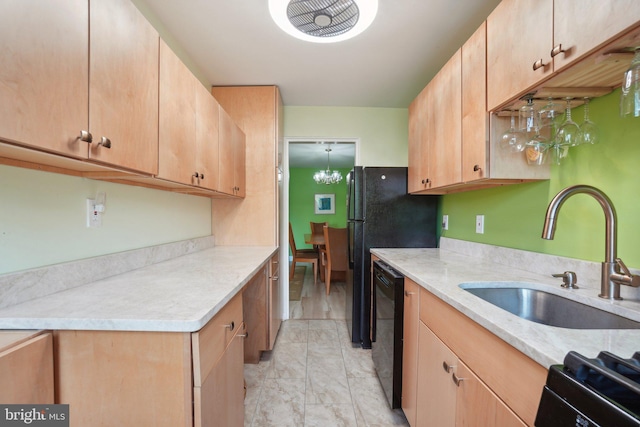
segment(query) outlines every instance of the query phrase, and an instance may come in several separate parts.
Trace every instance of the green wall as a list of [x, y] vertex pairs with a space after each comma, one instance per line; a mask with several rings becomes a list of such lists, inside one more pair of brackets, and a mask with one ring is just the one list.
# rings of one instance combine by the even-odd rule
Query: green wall
[[[289, 195], [289, 217], [294, 233], [297, 248], [308, 248], [312, 246], [304, 244], [304, 234], [311, 233], [309, 222], [326, 222], [333, 227], [346, 227], [346, 199], [347, 195], [346, 176], [350, 169], [337, 169], [343, 174], [343, 179], [339, 184], [323, 185], [317, 184], [313, 179], [313, 174], [318, 170], [311, 168], [290, 168]], [[315, 215], [314, 210], [314, 194], [335, 194], [335, 214], [327, 214]]]
[[[441, 209], [443, 214], [449, 215], [449, 230], [442, 230], [442, 236], [593, 261], [602, 262], [604, 258], [604, 214], [599, 204], [588, 195], [578, 194], [566, 201], [560, 212], [554, 241], [541, 240], [541, 235], [546, 209], [550, 201], [557, 192], [568, 186], [579, 184], [592, 185], [605, 192], [613, 202], [618, 215], [618, 254], [628, 266], [640, 267], [640, 155], [640, 119], [620, 119], [618, 112], [620, 90], [590, 102], [590, 118], [600, 127], [601, 141], [598, 145], [580, 146], [570, 149], [569, 158], [560, 166], [551, 166], [551, 179], [547, 181], [509, 186], [443, 196]], [[485, 215], [485, 234], [475, 234], [475, 217], [478, 213]], [[580, 124], [583, 117], [583, 107], [573, 109], [574, 120]]]

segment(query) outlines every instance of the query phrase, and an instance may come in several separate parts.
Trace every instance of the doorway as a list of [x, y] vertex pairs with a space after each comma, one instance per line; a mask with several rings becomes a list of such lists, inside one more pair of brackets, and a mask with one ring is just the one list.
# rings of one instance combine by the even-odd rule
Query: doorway
[[[283, 183], [282, 200], [280, 218], [281, 242], [287, 242], [286, 249], [282, 244], [281, 259], [282, 271], [288, 273], [283, 275], [283, 317], [288, 318], [344, 318], [344, 295], [340, 299], [339, 288], [332, 285], [332, 291], [327, 300], [323, 286], [318, 282], [314, 287], [310, 264], [306, 270], [302, 294], [299, 300], [289, 301], [289, 261], [288, 228], [291, 221], [296, 244], [299, 248], [312, 247], [304, 243], [304, 234], [310, 233], [309, 222], [327, 222], [334, 227], [346, 227], [346, 174], [358, 163], [360, 138], [285, 138], [282, 167]], [[333, 195], [335, 200], [335, 213], [315, 214], [314, 195]], [[313, 178], [314, 172], [328, 169], [341, 171], [342, 181], [336, 184], [317, 184]]]

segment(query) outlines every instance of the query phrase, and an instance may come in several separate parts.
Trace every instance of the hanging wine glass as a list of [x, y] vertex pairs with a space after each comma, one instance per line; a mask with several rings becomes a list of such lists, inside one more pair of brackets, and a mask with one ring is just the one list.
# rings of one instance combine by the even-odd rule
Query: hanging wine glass
[[539, 110], [539, 116], [540, 124], [539, 124], [542, 129], [549, 128], [549, 134], [552, 135], [556, 128], [560, 125], [562, 114], [564, 110], [560, 104], [556, 102], [552, 97], [549, 97], [546, 104]]
[[524, 134], [527, 140], [534, 136], [536, 132], [536, 128], [538, 125], [538, 113], [535, 108], [532, 94], [529, 94], [525, 96], [527, 103], [519, 109], [519, 127], [520, 131]]
[[534, 126], [534, 135], [527, 141], [525, 151], [525, 156], [528, 164], [533, 165], [542, 165], [547, 162], [550, 145], [548, 139], [540, 133], [540, 126]]
[[522, 152], [525, 148], [525, 141], [524, 136], [515, 126], [515, 118], [514, 114], [511, 114], [510, 121], [510, 127], [502, 136], [501, 143], [501, 147], [511, 152]]
[[560, 145], [555, 143], [550, 145], [548, 152], [548, 156], [551, 162], [556, 165], [560, 165], [563, 160], [567, 158], [569, 150], [569, 145]]
[[621, 88], [620, 111], [621, 117], [640, 117], [640, 48], [636, 48], [635, 53], [630, 65], [629, 69], [625, 72]]
[[572, 120], [571, 111], [571, 102], [572, 98], [568, 97], [566, 99], [565, 120], [560, 126], [556, 134], [555, 143], [559, 145], [570, 147], [579, 145], [579, 138], [578, 138], [580, 130], [578, 125]]
[[597, 144], [599, 141], [599, 130], [595, 123], [589, 119], [589, 103], [590, 99], [585, 96], [584, 113], [584, 122], [580, 125], [579, 144]]

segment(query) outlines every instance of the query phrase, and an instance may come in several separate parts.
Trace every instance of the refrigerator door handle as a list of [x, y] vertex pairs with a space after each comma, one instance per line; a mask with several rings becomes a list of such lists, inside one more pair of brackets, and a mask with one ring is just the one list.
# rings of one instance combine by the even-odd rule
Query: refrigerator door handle
[[353, 236], [353, 231], [354, 223], [348, 220], [347, 225], [347, 234], [348, 232], [347, 241], [348, 264], [350, 270], [353, 270], [354, 266], [354, 257], [352, 245], [351, 241]]

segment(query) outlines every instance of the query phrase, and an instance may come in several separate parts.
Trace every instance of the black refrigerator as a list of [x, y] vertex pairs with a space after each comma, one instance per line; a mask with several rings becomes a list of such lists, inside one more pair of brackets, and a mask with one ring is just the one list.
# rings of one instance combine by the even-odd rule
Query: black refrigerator
[[346, 286], [346, 318], [352, 342], [358, 344], [367, 349], [371, 348], [371, 339], [370, 335], [372, 298], [370, 269], [371, 263], [370, 248], [391, 248], [436, 247], [437, 243], [436, 230], [439, 196], [408, 195], [407, 190], [407, 167], [364, 167], [360, 166], [354, 168], [347, 176], [347, 216], [349, 264]]

